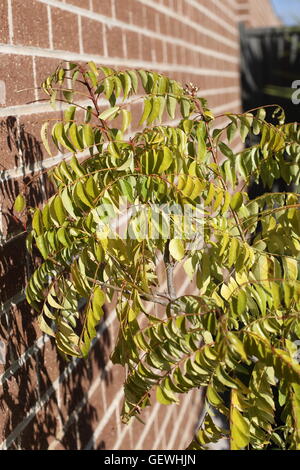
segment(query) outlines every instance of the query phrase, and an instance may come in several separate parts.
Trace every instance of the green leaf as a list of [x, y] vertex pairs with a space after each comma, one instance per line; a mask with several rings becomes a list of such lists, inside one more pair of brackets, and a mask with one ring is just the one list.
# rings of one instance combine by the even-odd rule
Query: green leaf
[[41, 130], [41, 138], [44, 146], [47, 152], [51, 157], [52, 155], [49, 144], [48, 137], [48, 132], [49, 122], [46, 122], [42, 125]]
[[127, 110], [124, 109], [121, 111], [122, 115], [122, 126], [121, 131], [124, 133], [128, 128], [131, 122], [132, 118], [132, 117], [131, 113]]
[[64, 147], [70, 151], [75, 151], [75, 149], [72, 144], [67, 137], [65, 131], [64, 123], [63, 122], [59, 122], [54, 125], [52, 132], [54, 133], [55, 140]]
[[72, 143], [76, 149], [82, 150], [84, 147], [83, 141], [80, 134], [78, 127], [75, 123], [72, 123], [69, 128], [69, 136]]
[[48, 255], [48, 248], [46, 240], [44, 235], [41, 235], [36, 238], [36, 243], [37, 247], [42, 255], [44, 259], [47, 259]]
[[53, 206], [56, 217], [60, 225], [64, 225], [63, 224], [65, 221], [66, 214], [64, 208], [61, 198], [58, 194], [53, 201]]
[[228, 260], [228, 267], [230, 267], [236, 262], [238, 255], [239, 243], [237, 239], [238, 238], [233, 238], [230, 243], [230, 246]]
[[171, 150], [167, 147], [163, 147], [163, 149], [158, 152], [158, 161], [155, 170], [158, 174], [160, 174], [166, 171], [170, 166], [173, 162], [173, 156]]
[[70, 90], [63, 90], [63, 95], [66, 100], [68, 103], [72, 103], [73, 102], [74, 92]]
[[25, 209], [26, 205], [26, 201], [23, 195], [21, 194], [19, 194], [16, 198], [14, 204], [14, 210], [17, 212], [21, 212]]
[[96, 77], [99, 75], [99, 71], [96, 65], [93, 61], [89, 61], [88, 64], [89, 67]]
[[40, 209], [36, 209], [33, 216], [32, 223], [32, 227], [35, 231], [36, 235], [40, 235], [43, 234], [43, 229], [41, 213]]
[[73, 121], [74, 119], [75, 114], [76, 110], [76, 106], [71, 106], [65, 110], [64, 113], [64, 121], [66, 122]]
[[185, 249], [183, 241], [179, 239], [171, 239], [169, 245], [169, 249], [170, 253], [175, 260], [179, 261], [184, 258], [185, 253]]
[[172, 96], [173, 95], [168, 95], [167, 98], [167, 110], [169, 115], [171, 119], [174, 119], [175, 117], [177, 101], [176, 97]]
[[138, 81], [136, 73], [134, 70], [129, 70], [125, 73], [128, 74], [130, 76], [131, 80], [131, 85], [134, 92], [135, 93], [137, 93], [138, 87]]
[[215, 194], [215, 187], [213, 183], [210, 183], [209, 185], [209, 189], [207, 195], [207, 197], [204, 202], [205, 206], [208, 206], [211, 202]]
[[84, 142], [85, 146], [90, 148], [91, 147], [95, 144], [93, 128], [88, 124], [85, 124], [83, 127], [83, 132]]
[[70, 161], [70, 166], [77, 176], [81, 177], [85, 175], [85, 173], [82, 167], [79, 163], [76, 157], [73, 155]]
[[229, 334], [228, 332], [228, 337], [229, 341], [232, 346], [233, 349], [240, 355], [243, 360], [247, 361], [247, 355], [245, 351], [244, 346], [242, 342], [235, 333], [230, 332]]
[[149, 98], [145, 98], [144, 103], [144, 108], [142, 116], [139, 122], [139, 125], [142, 125], [145, 120], [148, 119], [149, 116], [152, 108], [152, 103], [150, 99]]
[[233, 210], [237, 211], [241, 206], [243, 203], [243, 195], [239, 192], [238, 192], [234, 194], [231, 199], [230, 206]]
[[75, 190], [76, 194], [83, 203], [87, 206], [91, 208], [93, 207], [93, 206], [89, 198], [85, 189], [84, 186], [81, 181], [79, 181], [76, 186]]
[[231, 143], [234, 138], [235, 135], [237, 130], [237, 126], [233, 121], [227, 128], [227, 138], [229, 143]]
[[251, 118], [243, 115], [243, 116], [240, 117], [241, 124], [240, 129], [240, 133], [243, 144], [244, 143], [249, 132], [251, 128], [250, 121], [250, 119], [252, 123], [252, 116]]
[[120, 109], [120, 107], [118, 106], [116, 107], [112, 107], [107, 109], [101, 113], [98, 117], [103, 120], [110, 120], [114, 118], [118, 113]]
[[96, 309], [97, 311], [104, 305], [106, 301], [106, 297], [104, 292], [103, 292], [99, 286], [98, 286], [94, 289], [93, 304], [93, 309]]
[[191, 105], [190, 100], [189, 100], [185, 98], [181, 98], [180, 103], [180, 107], [181, 113], [183, 117], [184, 118], [188, 118], [190, 114]]
[[247, 296], [244, 290], [240, 290], [238, 294], [237, 301], [237, 311], [239, 315], [243, 314], [246, 308], [247, 302]]
[[231, 196], [229, 192], [227, 190], [224, 195], [224, 202], [222, 206], [221, 213], [222, 215], [226, 213], [230, 206], [231, 198]]
[[297, 280], [298, 276], [298, 264], [297, 260], [290, 257], [286, 257], [284, 258], [283, 259], [283, 266], [285, 275], [285, 279], [292, 280]]
[[151, 110], [147, 118], [147, 123], [148, 125], [152, 123], [155, 119], [157, 119], [160, 113], [160, 109], [161, 103], [159, 97], [156, 97], [152, 98], [152, 103]]
[[232, 389], [238, 389], [238, 387], [236, 381], [229, 376], [225, 370], [225, 368], [223, 365], [219, 365], [216, 370], [215, 373], [216, 376], [219, 381], [224, 385]]
[[205, 141], [202, 135], [201, 135], [198, 130], [197, 140], [198, 140], [197, 159], [198, 162], [202, 162], [205, 161], [207, 153], [207, 150]]
[[104, 79], [103, 83], [105, 95], [108, 101], [110, 99], [113, 92], [114, 84], [114, 82], [113, 77], [109, 77]]
[[55, 333], [54, 332], [47, 323], [44, 318], [42, 314], [40, 315], [39, 315], [37, 320], [38, 322], [38, 324], [42, 332], [53, 337], [55, 337]]
[[231, 160], [233, 160], [234, 156], [234, 155], [231, 149], [223, 142], [219, 142], [219, 144], [218, 144], [221, 151], [225, 156]]
[[177, 403], [177, 400], [174, 395], [170, 390], [166, 390], [166, 388], [161, 386], [157, 386], [156, 391], [156, 398], [158, 402], [164, 405], [168, 405], [170, 404]]
[[121, 73], [120, 76], [119, 75], [122, 84], [123, 92], [123, 101], [126, 100], [131, 90], [132, 84], [131, 78], [127, 71], [123, 73]]
[[71, 247], [71, 242], [68, 235], [66, 230], [64, 227], [60, 227], [57, 232], [57, 237], [61, 244], [66, 247]]
[[234, 408], [231, 414], [231, 420], [230, 443], [230, 450], [240, 450], [246, 448], [249, 443], [250, 439], [249, 428], [249, 424], [247, 420], [243, 416], [237, 408]]

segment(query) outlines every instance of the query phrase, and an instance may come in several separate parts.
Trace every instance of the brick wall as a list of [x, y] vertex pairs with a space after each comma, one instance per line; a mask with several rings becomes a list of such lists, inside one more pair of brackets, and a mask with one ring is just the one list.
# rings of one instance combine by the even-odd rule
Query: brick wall
[[[237, 0], [0, 0], [0, 140], [1, 144], [0, 165], [0, 241], [0, 338], [0, 396], [1, 404], [0, 427], [0, 448], [31, 449], [173, 449], [184, 448], [192, 435], [200, 407], [199, 392], [183, 397], [181, 406], [163, 406], [155, 403], [144, 415], [145, 425], [135, 421], [129, 426], [121, 425], [119, 417], [122, 400], [123, 369], [117, 366], [112, 367], [109, 355], [117, 333], [117, 324], [113, 307], [109, 308], [88, 361], [76, 360], [66, 363], [58, 357], [51, 338], [41, 335], [32, 312], [24, 300], [24, 287], [32, 269], [30, 257], [26, 254], [22, 224], [14, 217], [12, 209], [13, 200], [25, 183], [42, 168], [47, 168], [67, 156], [58, 154], [51, 159], [44, 154], [39, 133], [41, 123], [48, 118], [56, 118], [61, 111], [54, 111], [42, 101], [35, 102], [43, 97], [38, 87], [42, 79], [53, 70], [61, 59], [75, 61], [89, 61], [119, 67], [134, 67], [149, 68], [166, 73], [183, 82], [191, 81], [199, 87], [203, 96], [208, 98], [216, 114], [227, 110], [236, 111], [240, 110], [238, 20], [244, 15]], [[50, 191], [42, 174], [34, 180], [30, 190], [30, 204], [39, 204]], [[178, 279], [182, 293], [189, 286], [186, 279]], [[274, 20], [273, 11], [267, 10], [265, 22]], [[257, 2], [250, 0], [242, 2], [249, 8]], [[253, 23], [260, 25], [262, 20], [258, 13]]]
[[248, 27], [275, 27], [281, 25], [281, 21], [273, 9], [270, 0], [237, 0], [237, 13], [241, 22], [242, 21]]

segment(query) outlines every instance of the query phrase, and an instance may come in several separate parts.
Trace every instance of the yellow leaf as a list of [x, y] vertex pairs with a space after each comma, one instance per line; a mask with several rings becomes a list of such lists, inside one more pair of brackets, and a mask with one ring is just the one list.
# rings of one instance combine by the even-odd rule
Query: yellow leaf
[[241, 206], [243, 202], [243, 197], [241, 193], [239, 192], [238, 192], [234, 194], [231, 200], [230, 205], [233, 210], [238, 210]]
[[175, 260], [180, 261], [184, 256], [185, 250], [183, 241], [179, 239], [172, 239], [170, 242], [169, 246], [169, 250], [172, 256]]
[[22, 212], [24, 209], [26, 205], [26, 202], [24, 196], [21, 194], [19, 194], [15, 200], [14, 205], [14, 210], [17, 212]]

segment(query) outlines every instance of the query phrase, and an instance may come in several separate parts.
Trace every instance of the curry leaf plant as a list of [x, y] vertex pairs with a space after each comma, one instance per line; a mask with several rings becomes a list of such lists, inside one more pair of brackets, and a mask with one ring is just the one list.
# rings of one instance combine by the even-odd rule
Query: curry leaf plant
[[[275, 179], [281, 178], [294, 188], [299, 184], [300, 131], [295, 123], [286, 123], [282, 108], [261, 108], [244, 113], [230, 113], [214, 116], [194, 84], [183, 86], [176, 81], [152, 71], [138, 70], [115, 70], [89, 62], [86, 66], [74, 63], [60, 66], [41, 84], [53, 107], [64, 101], [62, 118], [46, 122], [41, 129], [42, 142], [50, 155], [64, 154], [64, 158], [48, 172], [55, 189], [53, 196], [40, 208], [32, 208], [32, 227], [27, 240], [28, 249], [37, 248], [42, 258], [27, 286], [27, 301], [39, 312], [38, 321], [43, 332], [53, 336], [60, 352], [65, 356], [87, 357], [102, 317], [104, 304], [116, 298], [116, 315], [120, 330], [110, 359], [126, 368], [122, 420], [127, 423], [155, 399], [166, 405], [179, 403], [180, 395], [202, 387], [205, 398], [203, 419], [196, 434], [191, 437], [190, 449], [203, 449], [222, 438], [227, 438], [231, 449], [300, 449], [300, 366], [297, 359], [297, 342], [300, 337], [300, 288], [298, 268], [300, 241], [299, 195], [294, 192], [270, 192]], [[251, 181], [261, 181], [265, 191], [263, 195], [250, 200], [245, 189]], [[213, 417], [216, 409], [223, 414], [228, 423], [227, 429], [220, 428]], [[23, 210], [24, 202], [22, 194], [15, 203], [15, 210]], [[191, 280], [192, 294], [178, 288], [186, 285]]]

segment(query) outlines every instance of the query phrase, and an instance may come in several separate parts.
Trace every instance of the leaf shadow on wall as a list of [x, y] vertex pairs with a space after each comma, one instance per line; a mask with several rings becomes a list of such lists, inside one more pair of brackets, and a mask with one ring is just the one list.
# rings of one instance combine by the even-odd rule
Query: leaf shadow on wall
[[[52, 448], [65, 449], [83, 449], [90, 439], [97, 422], [102, 418], [103, 411], [102, 406], [101, 383], [91, 398], [88, 394], [90, 387], [99, 376], [105, 385], [112, 383], [112, 375], [105, 370], [111, 341], [109, 331], [105, 330], [100, 339], [95, 343], [90, 359], [67, 362], [58, 355], [53, 339], [42, 335], [36, 323], [37, 313], [33, 311], [24, 299], [24, 289], [27, 281], [33, 270], [33, 265], [37, 260], [37, 252], [32, 257], [27, 253], [25, 245], [27, 218], [14, 215], [13, 204], [16, 196], [29, 181], [30, 177], [24, 174], [17, 179], [8, 179], [0, 180], [0, 197], [8, 241], [0, 247], [0, 400], [1, 417], [0, 422], [1, 442], [5, 440], [9, 449], [26, 449], [36, 450]], [[20, 165], [20, 157], [28, 172], [37, 162], [42, 160], [43, 154], [41, 145], [34, 135], [26, 132], [25, 127], [19, 125], [16, 117], [9, 117], [0, 124], [1, 131], [5, 133], [7, 149], [10, 154], [10, 161], [15, 166]], [[52, 188], [44, 175], [28, 186], [26, 197], [29, 206], [37, 206], [47, 197], [51, 195]], [[5, 168], [1, 165], [0, 176], [5, 175]], [[101, 445], [105, 449], [105, 441]], [[92, 397], [93, 405], [89, 402]]]

